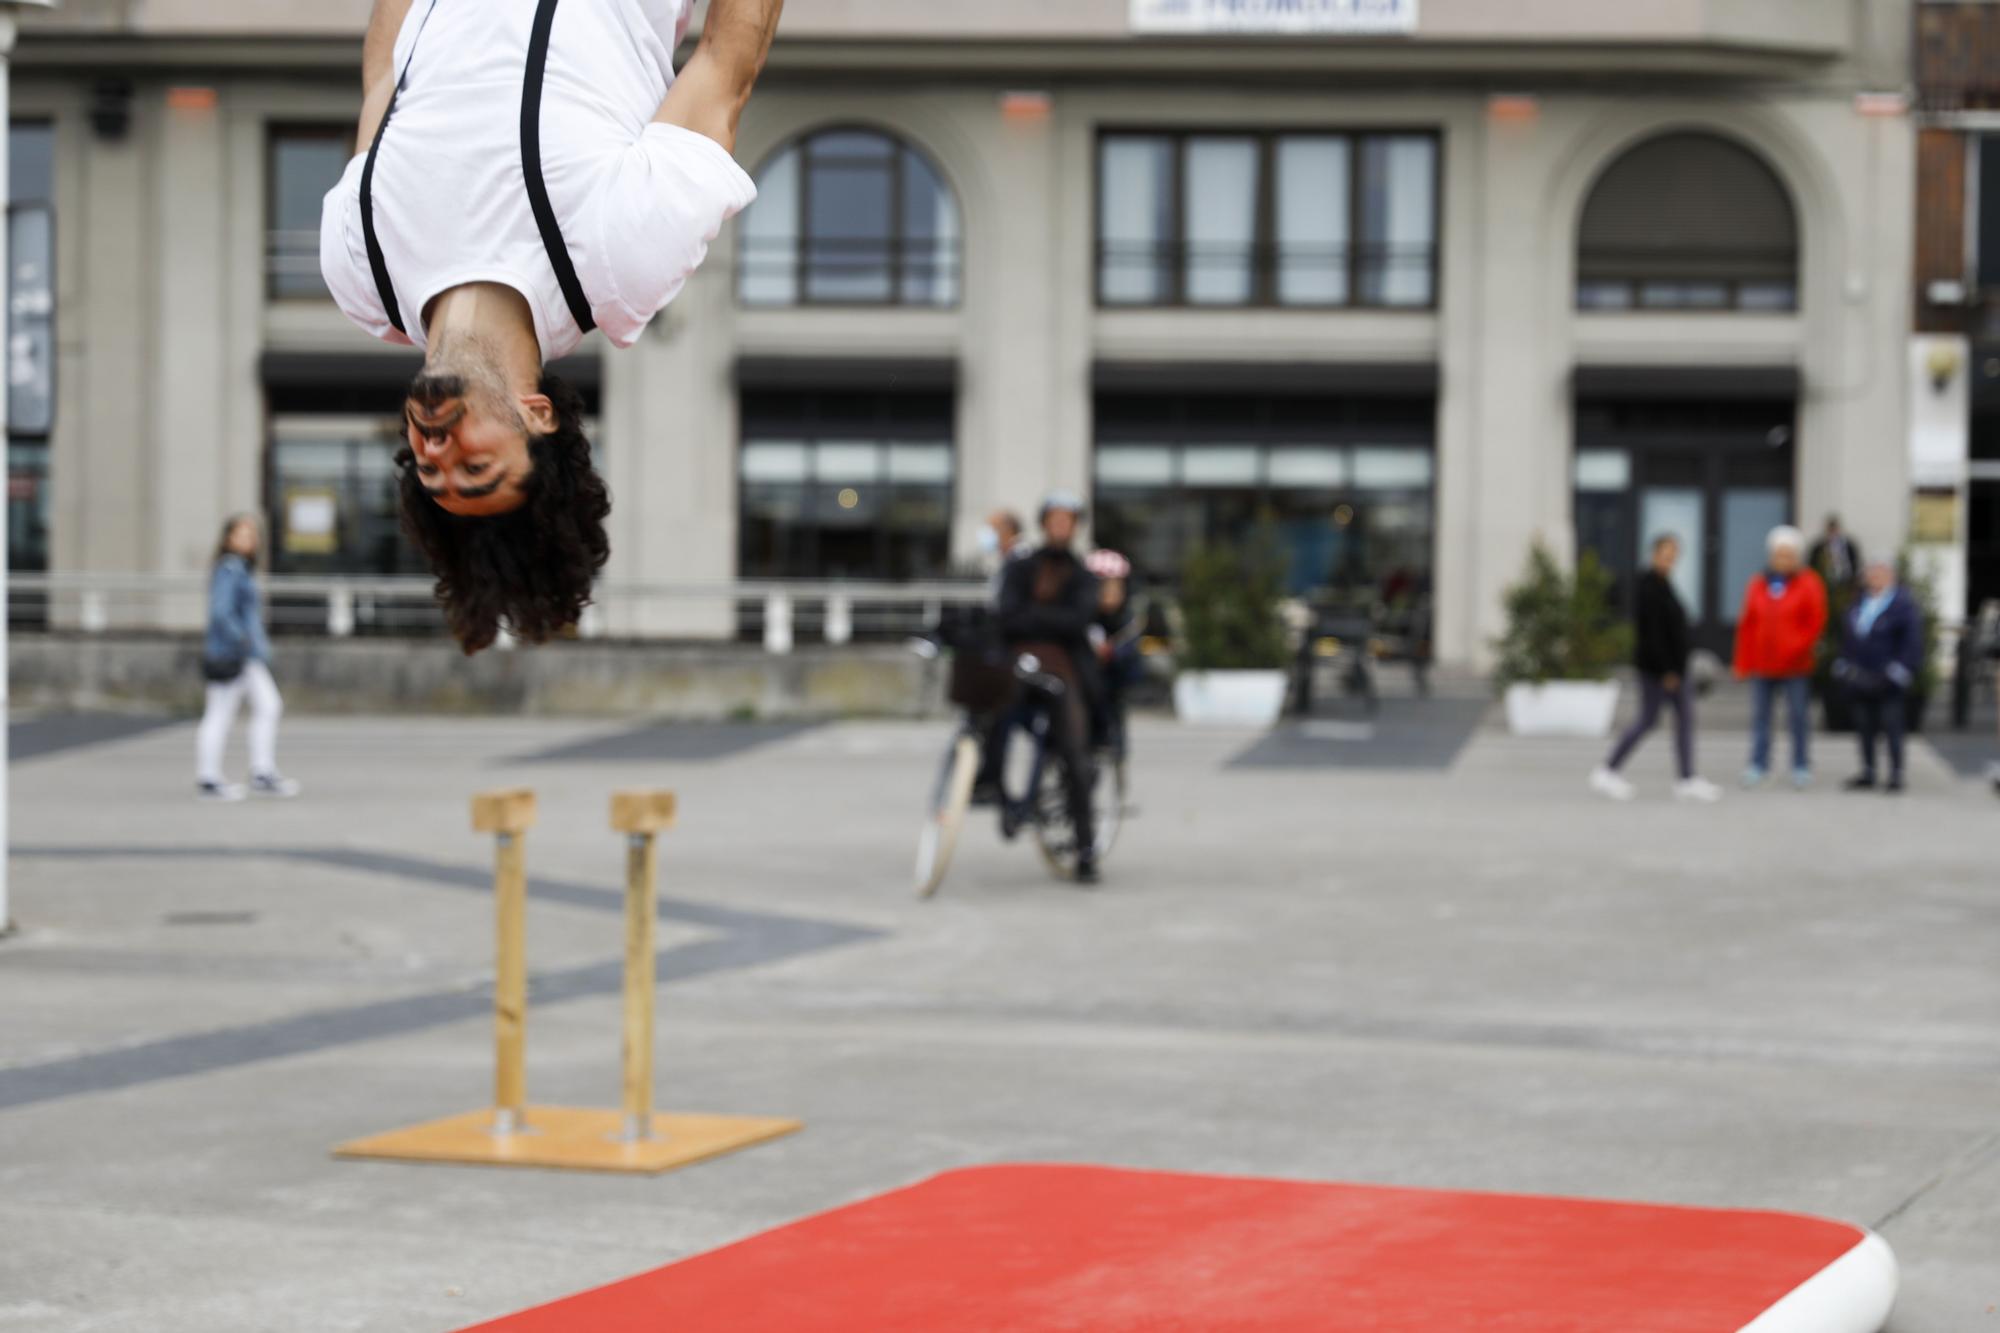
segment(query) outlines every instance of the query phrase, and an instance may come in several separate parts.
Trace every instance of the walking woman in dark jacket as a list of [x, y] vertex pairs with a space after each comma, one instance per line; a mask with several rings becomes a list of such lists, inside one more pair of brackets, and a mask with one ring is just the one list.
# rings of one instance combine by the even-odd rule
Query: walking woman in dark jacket
[[1673, 792], [1681, 800], [1708, 802], [1719, 800], [1720, 789], [1695, 774], [1693, 690], [1687, 674], [1692, 646], [1688, 617], [1670, 579], [1680, 555], [1680, 539], [1670, 534], [1658, 536], [1652, 546], [1651, 565], [1637, 586], [1635, 659], [1641, 690], [1640, 714], [1621, 737], [1604, 765], [1590, 776], [1593, 789], [1615, 800], [1630, 801], [1637, 792], [1619, 771], [1645, 736], [1657, 725], [1663, 706], [1671, 706], [1675, 716], [1676, 754], [1679, 780]]

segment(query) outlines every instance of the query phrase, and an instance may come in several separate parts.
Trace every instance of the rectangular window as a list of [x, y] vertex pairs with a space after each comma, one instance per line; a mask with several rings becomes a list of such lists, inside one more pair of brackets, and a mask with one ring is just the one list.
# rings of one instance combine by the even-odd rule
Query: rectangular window
[[1176, 141], [1163, 137], [1116, 136], [1106, 138], [1102, 143], [1100, 174], [1102, 192], [1100, 293], [1102, 302], [1109, 305], [1156, 305], [1168, 303], [1172, 296], [1175, 209], [1173, 185]]
[[1436, 141], [1429, 136], [1370, 137], [1362, 142], [1360, 287], [1363, 305], [1418, 308], [1431, 306], [1436, 218]]
[[1349, 300], [1351, 141], [1339, 136], [1298, 136], [1281, 138], [1276, 148], [1276, 193], [1277, 299], [1281, 305], [1338, 306]]
[[[15, 121], [9, 127], [8, 271], [6, 275], [6, 356], [8, 427], [6, 477], [9, 569], [36, 571], [48, 568], [49, 444], [55, 406], [55, 287], [54, 126], [46, 121]], [[25, 601], [15, 612], [30, 621], [41, 610]]]
[[1098, 285], [1100, 305], [1125, 306], [1432, 308], [1436, 301], [1439, 139], [1429, 133], [1117, 133], [1103, 135], [1099, 149]]
[[899, 234], [893, 220], [897, 160], [893, 143], [882, 136], [860, 132], [823, 134], [811, 141], [808, 152], [805, 226], [809, 241], [806, 248], [806, 297], [812, 302], [868, 304], [888, 303], [894, 294], [896, 274], [889, 238]]
[[740, 502], [739, 572], [745, 578], [907, 580], [937, 577], [948, 572], [955, 457], [952, 444], [954, 397], [946, 393], [745, 391], [743, 402], [743, 442], [739, 458]]
[[2000, 288], [2000, 135], [1984, 135], [1978, 141], [1977, 189], [1978, 201], [1976, 270], [1980, 286], [1987, 289]]
[[8, 428], [11, 439], [35, 438], [45, 442], [53, 427], [55, 355], [55, 304], [54, 125], [40, 120], [13, 123], [9, 136], [9, 204], [7, 218], [9, 265], [6, 287], [7, 337]]
[[1195, 305], [1248, 305], [1255, 290], [1260, 163], [1259, 143], [1253, 138], [1204, 137], [1188, 141], [1185, 159], [1182, 208], [1186, 223], [1186, 243], [1183, 248], [1184, 288], [1188, 302]]
[[352, 126], [273, 126], [269, 135], [267, 214], [267, 294], [273, 299], [325, 299], [329, 294], [320, 273], [319, 230], [324, 197], [339, 182], [353, 151]]

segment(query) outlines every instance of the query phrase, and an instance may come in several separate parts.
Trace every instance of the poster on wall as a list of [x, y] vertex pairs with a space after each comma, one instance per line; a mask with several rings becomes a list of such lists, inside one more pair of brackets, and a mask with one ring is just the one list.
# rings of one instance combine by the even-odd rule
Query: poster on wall
[[334, 491], [323, 488], [294, 488], [287, 491], [285, 499], [284, 550], [291, 555], [321, 556], [335, 554], [338, 548], [338, 502]]
[[1130, 0], [1130, 25], [1133, 32], [1148, 34], [1259, 34], [1282, 35], [1320, 34], [1349, 35], [1412, 34], [1418, 29], [1418, 0]]

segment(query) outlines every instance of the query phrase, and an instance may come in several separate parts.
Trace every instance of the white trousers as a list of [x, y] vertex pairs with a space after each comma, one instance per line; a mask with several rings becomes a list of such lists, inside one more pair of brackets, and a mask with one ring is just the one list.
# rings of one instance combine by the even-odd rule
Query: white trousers
[[282, 698], [268, 669], [261, 661], [247, 661], [242, 672], [232, 682], [207, 684], [205, 710], [197, 735], [198, 780], [222, 784], [224, 754], [230, 729], [247, 695], [252, 709], [248, 735], [251, 776], [277, 773], [276, 745], [279, 722], [283, 711]]

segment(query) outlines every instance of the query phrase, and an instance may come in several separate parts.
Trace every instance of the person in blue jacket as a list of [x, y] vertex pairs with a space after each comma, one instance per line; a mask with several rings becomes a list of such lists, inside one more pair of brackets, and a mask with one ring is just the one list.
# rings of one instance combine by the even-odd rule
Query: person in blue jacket
[[[249, 793], [281, 799], [298, 795], [300, 786], [280, 773], [276, 759], [277, 730], [284, 707], [270, 670], [271, 650], [262, 617], [261, 595], [254, 570], [262, 545], [260, 525], [255, 517], [241, 514], [225, 525], [213, 565], [203, 659], [206, 693], [204, 714], [197, 735], [198, 797], [210, 801], [240, 801]], [[229, 732], [245, 698], [251, 703], [249, 788], [227, 782], [223, 772], [223, 760]]]
[[1924, 617], [1914, 598], [1898, 582], [1895, 567], [1887, 561], [1870, 562], [1864, 576], [1864, 593], [1845, 618], [1843, 650], [1833, 669], [1836, 678], [1846, 690], [1855, 716], [1863, 764], [1862, 771], [1846, 784], [1849, 790], [1869, 790], [1877, 788], [1877, 742], [1886, 735], [1889, 765], [1886, 790], [1894, 794], [1903, 790], [1907, 698], [1921, 671], [1924, 657]]

